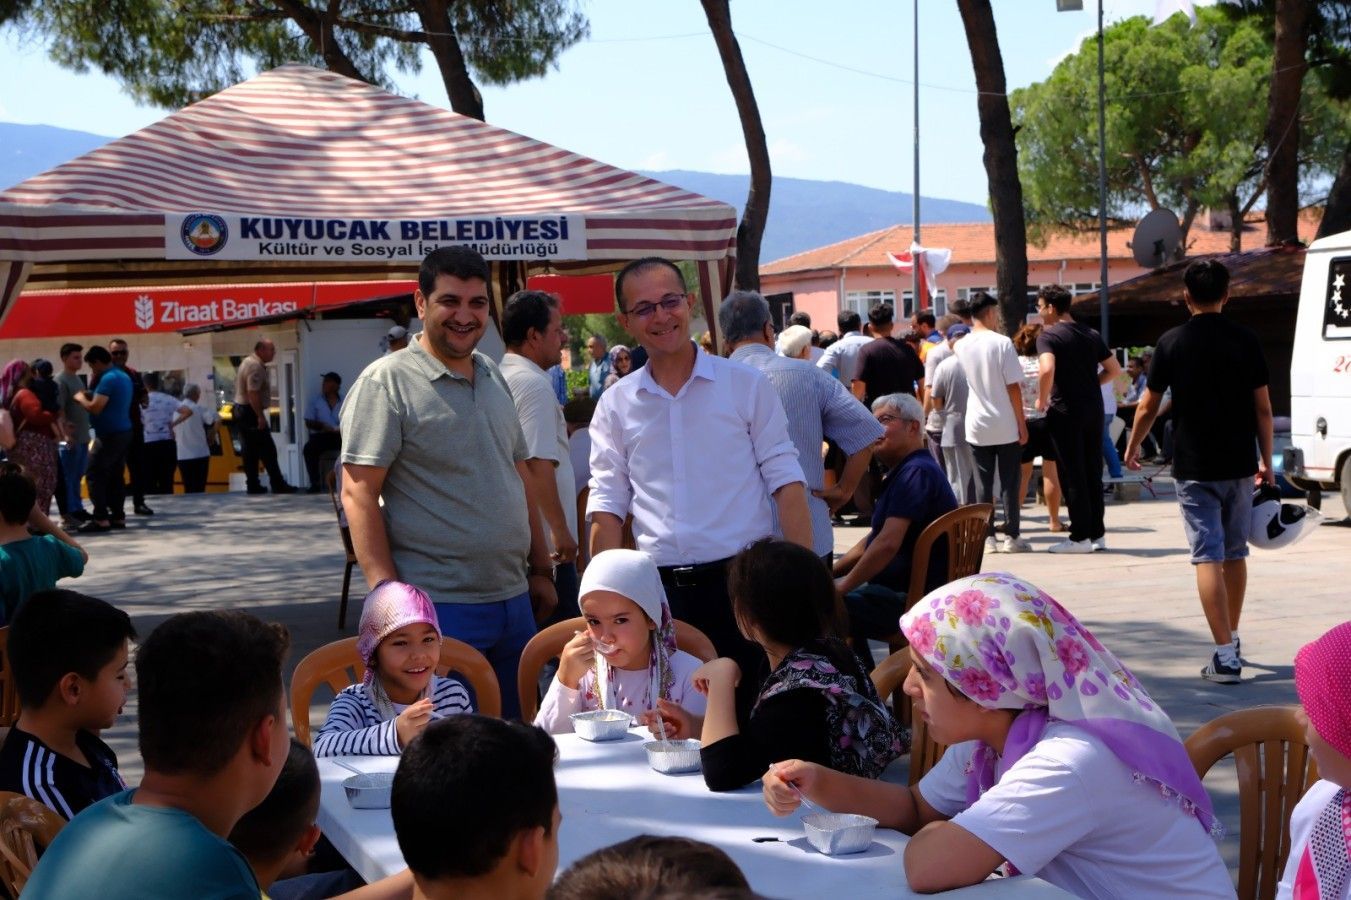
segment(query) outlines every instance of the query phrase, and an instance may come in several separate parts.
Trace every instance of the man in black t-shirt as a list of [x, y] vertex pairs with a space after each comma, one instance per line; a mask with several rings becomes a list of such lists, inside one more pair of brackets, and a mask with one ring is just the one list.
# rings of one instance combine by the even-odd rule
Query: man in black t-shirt
[[875, 339], [858, 350], [858, 367], [851, 385], [852, 392], [870, 408], [873, 401], [879, 397], [894, 393], [916, 394], [916, 383], [923, 384], [924, 368], [916, 351], [904, 341], [893, 338], [894, 312], [891, 304], [879, 303], [869, 311], [869, 322]]
[[1102, 476], [1102, 456], [1104, 417], [1101, 385], [1117, 377], [1121, 366], [1096, 331], [1073, 320], [1069, 314], [1071, 293], [1059, 284], [1043, 287], [1038, 294], [1037, 307], [1045, 326], [1036, 340], [1040, 372], [1037, 409], [1046, 411], [1047, 429], [1056, 452], [1057, 468], [1071, 518], [1069, 538], [1048, 548], [1052, 553], [1087, 553], [1106, 549]]
[[1125, 456], [1128, 468], [1139, 469], [1139, 448], [1156, 415], [1163, 392], [1171, 388], [1175, 427], [1173, 474], [1200, 598], [1216, 646], [1210, 662], [1201, 672], [1203, 678], [1219, 683], [1237, 683], [1242, 679], [1238, 625], [1245, 594], [1247, 543], [1254, 480], [1274, 485], [1272, 465], [1273, 424], [1266, 365], [1257, 336], [1220, 314], [1228, 295], [1229, 272], [1215, 259], [1192, 263], [1185, 272], [1184, 299], [1192, 316], [1186, 323], [1165, 333], [1158, 342]]

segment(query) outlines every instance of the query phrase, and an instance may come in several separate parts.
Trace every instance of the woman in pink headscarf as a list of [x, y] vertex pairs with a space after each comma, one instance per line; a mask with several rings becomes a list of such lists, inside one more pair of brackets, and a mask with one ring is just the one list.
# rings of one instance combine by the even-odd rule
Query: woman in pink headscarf
[[1351, 896], [1351, 622], [1342, 623], [1300, 650], [1295, 657], [1295, 682], [1306, 720], [1306, 738], [1322, 779], [1311, 786], [1295, 807], [1290, 822], [1290, 850], [1284, 874], [1277, 890], [1277, 900], [1349, 900]]
[[863, 813], [912, 836], [903, 858], [911, 889], [929, 892], [976, 884], [1000, 867], [1037, 876], [1077, 896], [1099, 898], [1173, 897], [1234, 898], [1234, 888], [1211, 835], [1218, 830], [1209, 800], [1171, 722], [1129, 670], [1059, 603], [1029, 582], [1007, 573], [989, 573], [956, 580], [921, 599], [900, 620], [914, 664], [904, 686], [934, 740], [949, 745], [941, 760], [913, 787], [865, 781], [792, 760], [775, 766], [763, 779], [766, 801], [775, 813], [784, 815], [796, 808], [796, 790], [831, 811]]
[[364, 599], [356, 649], [366, 669], [361, 683], [342, 689], [330, 706], [327, 718], [315, 737], [314, 752], [317, 757], [344, 755], [396, 755], [434, 719], [475, 711], [467, 688], [458, 678], [434, 674], [440, 658], [442, 638], [434, 606], [427, 594], [418, 587], [388, 579], [379, 583]]
[[0, 371], [0, 406], [10, 412], [16, 436], [16, 443], [8, 452], [9, 459], [23, 466], [25, 471], [34, 481], [37, 488], [37, 507], [44, 515], [48, 512], [57, 481], [57, 441], [55, 435], [56, 414], [44, 409], [41, 401], [29, 386], [34, 374], [32, 367], [23, 359], [14, 359]]

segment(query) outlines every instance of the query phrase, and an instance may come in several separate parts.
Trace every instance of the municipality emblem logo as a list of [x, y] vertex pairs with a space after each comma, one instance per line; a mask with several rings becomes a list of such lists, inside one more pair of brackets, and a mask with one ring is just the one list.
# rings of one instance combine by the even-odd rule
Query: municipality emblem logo
[[228, 239], [228, 230], [225, 220], [218, 215], [197, 213], [185, 216], [181, 230], [181, 237], [185, 247], [196, 256], [212, 256], [224, 247]]
[[147, 295], [141, 295], [134, 300], [134, 313], [136, 326], [142, 330], [148, 330], [155, 324], [154, 303], [153, 299]]

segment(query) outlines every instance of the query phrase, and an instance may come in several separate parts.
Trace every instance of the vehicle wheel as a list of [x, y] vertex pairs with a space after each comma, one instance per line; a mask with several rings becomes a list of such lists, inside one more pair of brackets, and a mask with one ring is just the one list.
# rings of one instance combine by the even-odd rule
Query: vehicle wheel
[[1345, 512], [1351, 518], [1351, 454], [1348, 454], [1343, 460], [1340, 470], [1340, 492]]

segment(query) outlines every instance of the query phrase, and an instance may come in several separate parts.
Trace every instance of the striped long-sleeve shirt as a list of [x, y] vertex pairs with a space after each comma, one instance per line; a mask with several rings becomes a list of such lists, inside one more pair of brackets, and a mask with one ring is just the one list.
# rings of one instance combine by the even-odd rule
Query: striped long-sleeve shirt
[[127, 788], [117, 769], [116, 755], [106, 744], [90, 732], [81, 731], [76, 734], [76, 746], [84, 755], [88, 766], [52, 750], [36, 736], [15, 727], [9, 731], [0, 750], [0, 790], [21, 793], [45, 805], [68, 820], [90, 805]]
[[[394, 719], [383, 720], [362, 685], [350, 685], [338, 693], [330, 706], [327, 718], [315, 737], [313, 750], [316, 757], [344, 755], [399, 755], [401, 750]], [[462, 681], [452, 677], [433, 676], [429, 694], [433, 702], [433, 719], [475, 712], [469, 693]]]

